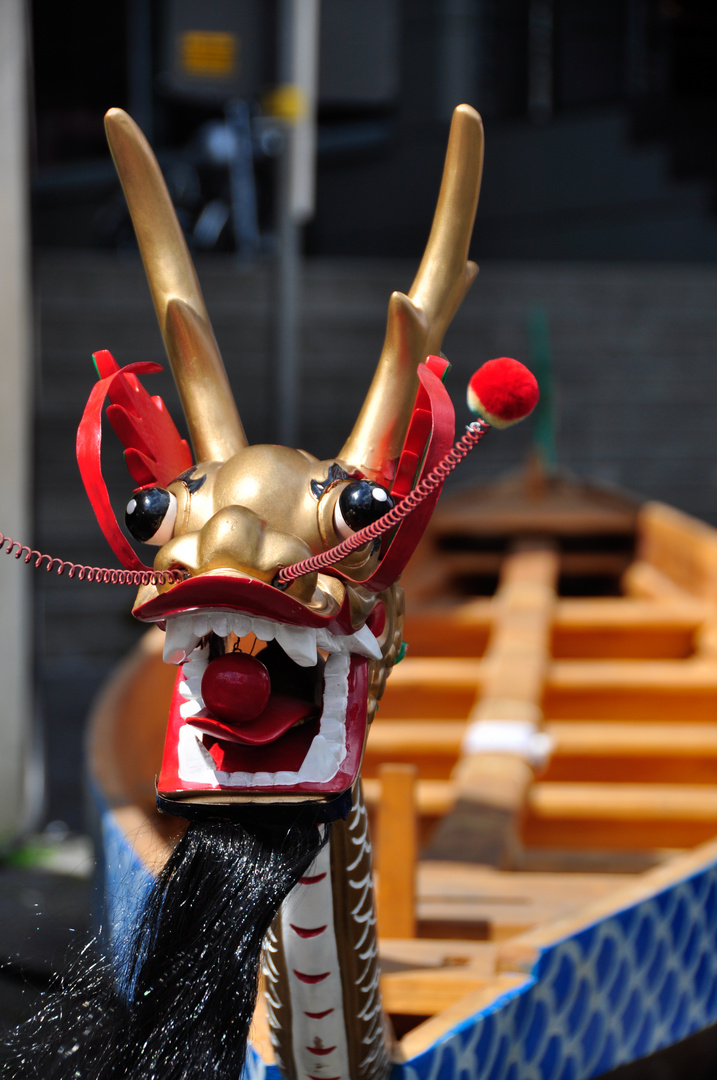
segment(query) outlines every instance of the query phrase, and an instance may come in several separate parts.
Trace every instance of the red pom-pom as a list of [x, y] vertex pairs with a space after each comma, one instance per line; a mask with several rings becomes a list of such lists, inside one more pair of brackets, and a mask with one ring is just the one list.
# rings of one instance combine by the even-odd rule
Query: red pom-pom
[[469, 408], [493, 426], [503, 428], [522, 420], [534, 409], [539, 397], [538, 383], [533, 374], [521, 363], [511, 358], [503, 357], [485, 362], [469, 380], [467, 399]]

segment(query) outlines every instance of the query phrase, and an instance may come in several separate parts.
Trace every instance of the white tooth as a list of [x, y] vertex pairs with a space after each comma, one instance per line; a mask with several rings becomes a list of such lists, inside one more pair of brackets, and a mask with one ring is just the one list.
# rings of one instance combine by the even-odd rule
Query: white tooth
[[163, 649], [163, 658], [165, 663], [172, 664], [178, 664], [182, 663], [198, 643], [199, 638], [193, 633], [192, 620], [184, 615], [176, 618], [167, 620], [165, 639]]
[[200, 638], [208, 634], [211, 628], [211, 624], [209, 616], [205, 613], [199, 613], [192, 616], [192, 623], [195, 634]]
[[376, 660], [380, 660], [382, 656], [381, 650], [374, 635], [365, 624], [360, 630], [356, 631], [352, 637], [352, 651]]
[[187, 677], [186, 672], [186, 664], [183, 669], [184, 678], [179, 684], [178, 690], [181, 695], [186, 698], [193, 697], [197, 698], [201, 696], [201, 685], [202, 679], [198, 676]]
[[317, 661], [316, 636], [315, 630], [309, 627], [296, 627], [285, 624], [276, 624], [276, 640], [288, 656], [298, 665], [304, 667], [311, 667], [316, 665]]
[[274, 776], [274, 785], [279, 786], [291, 786], [297, 782], [297, 774], [294, 772], [283, 770], [279, 770]]
[[339, 720], [334, 718], [330, 718], [326, 720], [322, 719], [320, 730], [321, 735], [325, 737], [332, 745], [341, 741], [343, 733], [343, 726]]
[[181, 703], [179, 710], [181, 718], [185, 720], [198, 714], [204, 706], [202, 700], [192, 699]]
[[321, 627], [316, 629], [316, 641], [317, 647], [329, 652], [334, 651], [333, 642], [333, 636], [325, 628]]
[[210, 615], [212, 628], [215, 634], [223, 638], [228, 636], [230, 629], [230, 619], [228, 613], [219, 612], [215, 612]]
[[242, 638], [251, 631], [251, 618], [237, 613], [232, 613], [230, 620], [231, 630], [238, 638]]
[[321, 735], [317, 735], [312, 742], [310, 749], [299, 771], [299, 778], [301, 782], [327, 782], [335, 775], [337, 767], [334, 757], [328, 744]]
[[183, 666], [183, 671], [185, 678], [190, 678], [201, 677], [209, 661], [209, 650], [207, 646], [203, 648], [195, 648], [188, 659]]
[[251, 621], [251, 628], [256, 637], [260, 640], [267, 642], [274, 640], [276, 629], [276, 624], [264, 618], [253, 618]]

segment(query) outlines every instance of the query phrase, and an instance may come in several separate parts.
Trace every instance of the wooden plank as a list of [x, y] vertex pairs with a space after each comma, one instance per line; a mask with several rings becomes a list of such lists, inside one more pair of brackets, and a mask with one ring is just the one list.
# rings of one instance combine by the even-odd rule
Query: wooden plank
[[551, 652], [555, 659], [578, 658], [632, 658], [636, 659], [683, 658], [692, 654], [695, 646], [695, 636], [708, 612], [703, 602], [672, 600], [657, 604], [649, 600], [622, 598], [593, 598], [589, 599], [562, 599], [555, 606]]
[[[455, 796], [453, 786], [449, 781], [430, 780], [418, 782], [416, 786], [416, 795], [415, 802], [420, 816], [431, 820], [435, 820], [444, 815], [453, 803]], [[381, 793], [380, 783], [379, 779], [367, 779], [363, 784], [364, 795], [367, 806], [375, 812], [379, 806]]]
[[690, 593], [679, 585], [670, 577], [651, 563], [644, 560], [638, 559], [627, 568], [621, 579], [622, 589], [628, 596], [651, 600], [664, 600], [685, 599], [691, 597]]
[[380, 798], [378, 810], [377, 840], [375, 846], [377, 923], [379, 935], [396, 938], [410, 938], [415, 936], [415, 883], [417, 852], [417, 830], [415, 798], [416, 768], [405, 764], [383, 764], [379, 770]]
[[[630, 780], [644, 782], [664, 781], [702, 783], [717, 783], [717, 724], [703, 724], [657, 722], [652, 724], [604, 721], [551, 721], [545, 725], [554, 742], [551, 760], [541, 778], [545, 780]], [[448, 779], [459, 752], [466, 725], [459, 721], [434, 720], [377, 720], [372, 727], [362, 769], [363, 777], [375, 777], [381, 761], [405, 762], [414, 765], [421, 779]]]
[[531, 789], [523, 833], [526, 844], [539, 846], [581, 845], [585, 847], [603, 847], [616, 849], [659, 848], [687, 848], [705, 841], [717, 834], [717, 792], [706, 785], [586, 783], [538, 783]]
[[[717, 834], [717, 792], [704, 785], [663, 784], [537, 783], [530, 790], [522, 833], [525, 844], [546, 847], [599, 847], [618, 850], [692, 847]], [[416, 801], [422, 836], [428, 836], [432, 827], [454, 806], [456, 795], [455, 786], [445, 781], [418, 781]], [[368, 780], [365, 785], [367, 803], [373, 810], [378, 802], [377, 780]]]
[[638, 545], [639, 557], [654, 566], [681, 587], [694, 595], [713, 601], [717, 600], [717, 531], [705, 523], [662, 503], [650, 502], [641, 507], [638, 516]]
[[[503, 559], [499, 589], [494, 599], [495, 617], [484, 665], [485, 674], [477, 701], [469, 716], [469, 724], [512, 722], [540, 723], [539, 707], [549, 658], [550, 631], [558, 571], [558, 554], [553, 541], [522, 541]], [[514, 857], [519, 845], [518, 823], [522, 813], [527, 791], [533, 779], [533, 769], [524, 756], [499, 749], [494, 752], [467, 751], [465, 742], [451, 778], [457, 792], [455, 801], [432, 835], [429, 851], [431, 858], [462, 858], [506, 866]]]
[[429, 656], [480, 657], [486, 649], [494, 612], [494, 606], [491, 599], [480, 598], [446, 608], [442, 607], [429, 611], [421, 610], [417, 611], [414, 605], [407, 611], [404, 632], [404, 638], [408, 644], [410, 658], [421, 655]]
[[554, 740], [554, 749], [547, 767], [541, 775], [541, 781], [591, 781], [712, 784], [717, 783], [717, 724], [665, 723], [623, 723], [582, 721], [557, 721], [546, 724], [546, 729]]
[[512, 902], [521, 904], [534, 901], [568, 897], [576, 903], [584, 903], [610, 894], [618, 887], [623, 887], [636, 876], [614, 873], [536, 872], [501, 871], [489, 866], [476, 866], [458, 862], [421, 861], [417, 867], [418, 896], [423, 900], [462, 900], [478, 897], [491, 902]]
[[486, 977], [494, 974], [498, 947], [495, 943], [456, 939], [447, 942], [439, 939], [410, 939], [401, 938], [397, 939], [380, 937], [379, 942], [379, 956], [381, 971], [385, 974], [398, 970], [431, 969], [450, 969], [470, 967], [473, 972]]
[[495, 976], [481, 975], [470, 967], [452, 969], [419, 970], [382, 974], [380, 979], [383, 1007], [390, 1014], [429, 1017], [441, 1012], [469, 994], [485, 987]]
[[549, 783], [540, 782], [531, 791], [530, 806], [531, 813], [543, 817], [584, 818], [597, 817], [620, 822], [631, 820], [658, 820], [667, 816], [684, 820], [717, 821], [717, 790], [691, 785], [669, 785]]
[[696, 658], [691, 660], [634, 661], [618, 660], [590, 661], [555, 661], [549, 668], [543, 702], [544, 715], [550, 719], [572, 719], [649, 720], [656, 721], [682, 718], [694, 721], [713, 721], [717, 704], [717, 663]]
[[468, 715], [483, 675], [482, 661], [473, 659], [424, 657], [414, 658], [409, 656], [395, 667], [379, 705], [379, 713], [382, 718], [403, 718], [442, 716], [447, 719], [463, 719]]
[[710, 609], [705, 602], [689, 597], [684, 597], [680, 594], [657, 605], [649, 600], [619, 597], [559, 598], [555, 605], [554, 624], [563, 631], [578, 631], [584, 629], [649, 629], [663, 627], [681, 629], [693, 633]]
[[377, 777], [380, 762], [403, 762], [413, 765], [421, 778], [448, 779], [456, 761], [465, 729], [465, 722], [434, 719], [424, 719], [386, 720], [380, 713], [371, 728], [362, 766], [362, 778]]
[[430, 1047], [449, 1030], [492, 1004], [505, 994], [524, 985], [529, 981], [528, 976], [521, 974], [506, 973], [497, 975], [481, 987], [474, 990], [445, 1008], [440, 1013], [428, 1019], [405, 1035], [394, 1051], [394, 1061], [403, 1062], [415, 1057]]
[[636, 876], [621, 887], [612, 890], [603, 897], [590, 902], [573, 914], [550, 925], [538, 927], [514, 941], [500, 946], [497, 958], [497, 967], [504, 972], [531, 971], [539, 949], [573, 935], [583, 928], [601, 920], [615, 912], [648, 899], [683, 879], [717, 862], [717, 840], [713, 839], [692, 851], [678, 855], [656, 867]]
[[606, 895], [624, 883], [625, 877], [615, 874], [560, 874], [503, 872], [484, 866], [474, 866], [453, 862], [436, 862], [423, 860], [419, 865], [418, 888], [418, 911], [419, 933], [448, 938], [472, 937], [477, 939], [502, 940], [521, 932], [530, 925], [555, 919], [587, 902]]

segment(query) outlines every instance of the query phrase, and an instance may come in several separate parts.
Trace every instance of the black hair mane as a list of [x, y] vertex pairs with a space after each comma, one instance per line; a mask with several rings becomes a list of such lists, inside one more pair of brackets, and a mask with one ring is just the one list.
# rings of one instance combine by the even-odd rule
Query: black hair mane
[[81, 951], [57, 989], [47, 992], [38, 1013], [8, 1036], [0, 1056], [4, 1076], [17, 1080], [205, 1080], [239, 1080], [245, 1058], [248, 1033], [255, 1005], [262, 940], [284, 898], [312, 862], [326, 838], [315, 825], [248, 830], [230, 821], [192, 821], [153, 887], [137, 929], [121, 951], [124, 963], [119, 971], [93, 941]]

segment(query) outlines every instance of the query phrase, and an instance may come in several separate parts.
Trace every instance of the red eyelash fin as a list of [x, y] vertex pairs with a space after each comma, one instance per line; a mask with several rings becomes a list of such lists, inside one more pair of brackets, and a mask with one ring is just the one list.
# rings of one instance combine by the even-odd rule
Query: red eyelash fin
[[[134, 374], [128, 374], [131, 366], [121, 369], [108, 350], [101, 350], [92, 355], [100, 380], [121, 373], [121, 378], [113, 379], [109, 385], [108, 396], [111, 403], [106, 411], [108, 419], [125, 448], [125, 460], [131, 476], [141, 486], [158, 485], [163, 487], [193, 465], [192, 453], [186, 440], [182, 439], [161, 397], [149, 395]], [[152, 372], [162, 370], [160, 365], [151, 365]]]
[[189, 445], [180, 436], [160, 397], [150, 397], [137, 379], [137, 375], [162, 371], [161, 365], [151, 362], [134, 363], [120, 368], [108, 350], [101, 350], [93, 356], [100, 381], [93, 387], [78, 428], [76, 446], [77, 458], [84, 485], [101, 529], [110, 546], [121, 562], [128, 569], [151, 570], [136, 554], [118, 524], [101, 470], [101, 420], [105, 399], [109, 397], [111, 404], [107, 411], [111, 424], [126, 448], [125, 459], [131, 475], [140, 486], [155, 484], [165, 486], [193, 464]]

